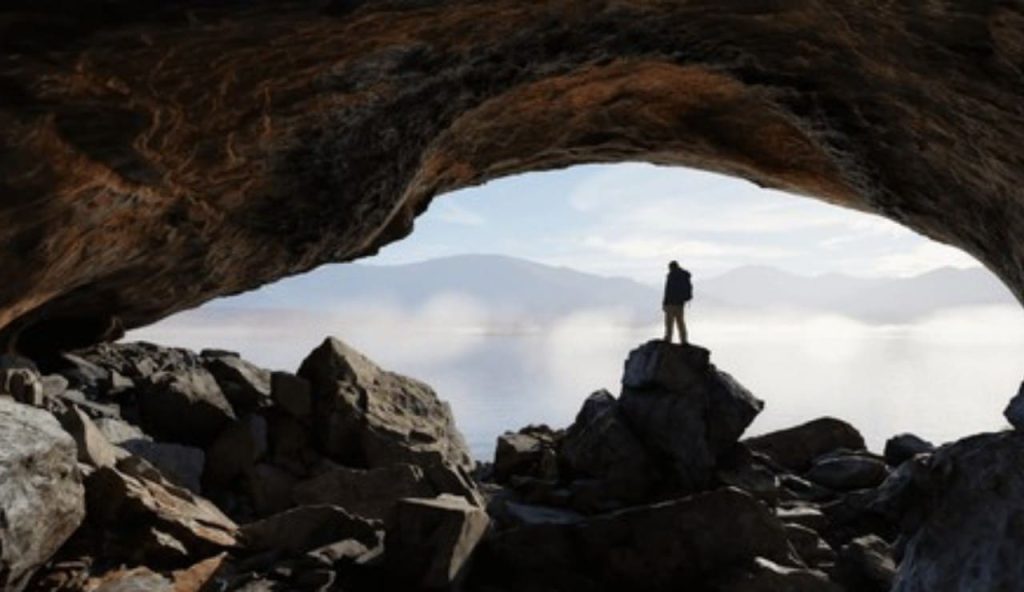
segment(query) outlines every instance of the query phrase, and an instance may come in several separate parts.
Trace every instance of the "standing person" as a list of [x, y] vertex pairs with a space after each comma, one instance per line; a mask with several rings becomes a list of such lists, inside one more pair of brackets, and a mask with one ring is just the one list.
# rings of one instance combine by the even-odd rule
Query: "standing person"
[[678, 329], [681, 343], [687, 344], [687, 332], [684, 317], [684, 307], [692, 298], [693, 291], [690, 272], [680, 267], [676, 261], [671, 261], [668, 266], [669, 270], [666, 280], [663, 302], [663, 309], [665, 317], [665, 342], [672, 343], [673, 322]]

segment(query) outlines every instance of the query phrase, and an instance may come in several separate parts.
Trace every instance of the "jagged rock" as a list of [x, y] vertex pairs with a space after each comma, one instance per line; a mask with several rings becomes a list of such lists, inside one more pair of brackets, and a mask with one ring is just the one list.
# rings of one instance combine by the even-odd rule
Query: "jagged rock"
[[[840, 549], [835, 567], [835, 579], [843, 584], [847, 589], [866, 592], [890, 592], [897, 571], [890, 547], [885, 541], [873, 534], [855, 539]], [[938, 587], [930, 589], [937, 592], [952, 589], [945, 587]]]
[[651, 591], [678, 590], [681, 582], [696, 586], [706, 577], [719, 570], [764, 556], [781, 565], [799, 567], [800, 563], [788, 541], [783, 526], [754, 498], [739, 490], [726, 488], [673, 501], [632, 508], [567, 525], [549, 524], [522, 527], [499, 532], [488, 541], [482, 564], [473, 579], [498, 582], [506, 589], [592, 590], [597, 591], [631, 589]]
[[182, 373], [203, 368], [202, 359], [195, 353], [185, 349], [162, 346], [145, 342], [130, 342], [126, 343], [101, 343], [89, 349], [76, 352], [78, 360], [88, 362], [91, 368], [98, 368], [104, 373], [115, 372], [133, 381], [144, 380], [159, 372]]
[[743, 442], [752, 450], [765, 454], [787, 469], [801, 473], [809, 469], [815, 460], [822, 455], [842, 449], [853, 450], [863, 450], [865, 446], [863, 437], [854, 427], [847, 423], [831, 417], [823, 417], [798, 426], [747, 439]]
[[271, 396], [275, 404], [297, 418], [308, 418], [312, 410], [312, 395], [310, 382], [304, 378], [285, 372], [272, 372], [271, 379]]
[[892, 467], [897, 467], [905, 461], [919, 454], [932, 453], [935, 448], [933, 444], [913, 434], [907, 433], [903, 433], [892, 437], [887, 440], [884, 449], [884, 457], [887, 464]]
[[227, 559], [227, 553], [222, 554], [203, 560], [185, 569], [177, 570], [172, 573], [174, 592], [202, 592], [211, 588], [223, 590], [223, 586], [211, 585], [217, 575], [223, 568]]
[[140, 392], [138, 400], [142, 425], [145, 431], [160, 440], [168, 440], [178, 443], [203, 447], [209, 444], [228, 423], [236, 419], [234, 411], [212, 375], [203, 368], [170, 372], [160, 372], [147, 376], [138, 385]]
[[70, 434], [75, 441], [78, 453], [78, 460], [95, 467], [113, 467], [123, 454], [107, 440], [102, 431], [80, 410], [72, 406], [58, 418], [64, 430]]
[[696, 491], [710, 485], [718, 459], [733, 447], [746, 428], [763, 408], [763, 404], [731, 377], [710, 364], [707, 350], [691, 346], [675, 345], [656, 340], [647, 343], [629, 353], [623, 378], [623, 391], [619, 401], [619, 408], [636, 435], [650, 451], [668, 461], [670, 474], [680, 491]]
[[1003, 413], [1005, 417], [1015, 429], [1024, 430], [1024, 383], [1022, 383], [1018, 393], [1009, 402]]
[[329, 455], [371, 468], [402, 462], [413, 464], [442, 460], [452, 465], [472, 469], [472, 463], [467, 446], [456, 428], [450, 408], [425, 384], [381, 369], [364, 356], [335, 338], [329, 338], [303, 361], [298, 374], [309, 380], [313, 387], [316, 422], [321, 443]]
[[125, 450], [147, 461], [172, 483], [198, 494], [203, 490], [201, 481], [204, 470], [206, 455], [201, 449], [195, 447], [172, 443], [156, 442], [148, 439], [133, 439], [122, 442], [120, 446]]
[[530, 476], [545, 479], [558, 479], [557, 455], [555, 449], [558, 436], [546, 426], [542, 428], [530, 426], [516, 433], [508, 432], [498, 437], [493, 468], [495, 481], [506, 482], [514, 475]]
[[[237, 526], [210, 502], [170, 483], [155, 469], [136, 456], [118, 461], [117, 468], [102, 467], [86, 478], [86, 496], [90, 522], [108, 531], [112, 537], [121, 537], [118, 546], [137, 559], [144, 559], [147, 551], [159, 555], [159, 559], [167, 559], [167, 550], [179, 546], [186, 551], [184, 558], [200, 558], [210, 556], [234, 545]], [[139, 531], [153, 533], [152, 539], [163, 539], [148, 547], [138, 548], [132, 537], [139, 537]]]
[[875, 487], [881, 484], [888, 475], [888, 467], [883, 461], [862, 456], [837, 456], [827, 458], [817, 461], [814, 465], [804, 476], [809, 480], [832, 490], [845, 491]]
[[588, 477], [600, 480], [604, 496], [629, 500], [639, 500], [644, 498], [657, 480], [657, 471], [646, 450], [627, 423], [614, 398], [605, 391], [598, 391], [587, 399], [573, 424], [567, 431], [560, 450], [560, 460], [570, 473], [578, 477]]
[[487, 530], [489, 518], [485, 511], [456, 496], [444, 495], [434, 498], [408, 498], [399, 502], [391, 519], [387, 524], [385, 543], [387, 566], [395, 580], [427, 590], [447, 590], [459, 584], [466, 574], [465, 569], [472, 553]]
[[256, 465], [247, 477], [248, 491], [256, 514], [260, 516], [267, 516], [281, 512], [291, 507], [294, 503], [292, 495], [292, 490], [298, 479], [290, 473], [274, 465], [262, 463]]
[[12, 368], [0, 370], [0, 396], [8, 395], [18, 402], [37, 407], [41, 407], [44, 402], [44, 389], [38, 373], [28, 368]]
[[1017, 590], [1024, 581], [1024, 563], [1020, 562], [1021, 539], [1019, 527], [1024, 508], [1024, 432], [1014, 431], [976, 435], [939, 448], [935, 453], [919, 462], [905, 463], [883, 489], [894, 488], [886, 497], [902, 497], [887, 503], [905, 509], [903, 537], [906, 542], [893, 590], [897, 592], [965, 592], [977, 590]]
[[777, 475], [769, 468], [761, 463], [758, 458], [742, 445], [738, 445], [720, 460], [714, 474], [716, 481], [721, 485], [734, 487], [744, 491], [772, 506], [780, 500], [781, 483]]
[[751, 564], [731, 571], [735, 572], [719, 578], [708, 587], [709, 592], [846, 592], [844, 588], [829, 580], [825, 573], [817, 570], [782, 566], [767, 559], [758, 557]]
[[206, 352], [202, 357], [205, 368], [212, 374], [224, 395], [236, 412], [243, 413], [252, 411], [259, 407], [268, 406], [271, 401], [271, 372], [258, 367], [229, 352]]
[[58, 359], [56, 372], [65, 378], [72, 388], [97, 396], [107, 391], [111, 384], [111, 371], [78, 355], [64, 352]]
[[247, 474], [261, 457], [265, 455], [268, 449], [268, 423], [263, 417], [256, 415], [247, 415], [237, 422], [230, 424], [216, 439], [207, 450], [202, 483], [213, 489], [223, 488], [242, 475]]
[[398, 464], [367, 470], [338, 467], [311, 479], [297, 484], [293, 489], [293, 500], [300, 505], [335, 505], [363, 518], [385, 520], [400, 499], [411, 497], [431, 497], [437, 493], [420, 468], [410, 465]]
[[367, 547], [375, 547], [380, 543], [381, 526], [379, 522], [366, 520], [353, 515], [339, 507], [327, 505], [311, 505], [294, 508], [258, 521], [244, 525], [240, 528], [241, 542], [247, 553], [261, 553], [272, 551], [284, 556], [296, 556], [341, 541], [352, 539]]
[[796, 523], [784, 523], [787, 536], [791, 544], [801, 559], [809, 565], [815, 566], [834, 562], [837, 556], [833, 548], [812, 529]]
[[76, 465], [77, 449], [74, 441], [60, 426], [56, 419], [47, 412], [0, 397], [0, 589], [13, 592], [22, 590], [35, 570], [46, 561], [79, 526], [85, 514], [82, 481]]

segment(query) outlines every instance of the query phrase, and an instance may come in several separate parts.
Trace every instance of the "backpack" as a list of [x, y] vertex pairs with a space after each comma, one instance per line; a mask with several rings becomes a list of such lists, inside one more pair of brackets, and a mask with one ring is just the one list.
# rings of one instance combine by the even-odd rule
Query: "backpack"
[[688, 301], [692, 300], [693, 296], [693, 287], [691, 279], [691, 274], [685, 270], [681, 270], [682, 274], [684, 280], [682, 286], [682, 292], [684, 301]]

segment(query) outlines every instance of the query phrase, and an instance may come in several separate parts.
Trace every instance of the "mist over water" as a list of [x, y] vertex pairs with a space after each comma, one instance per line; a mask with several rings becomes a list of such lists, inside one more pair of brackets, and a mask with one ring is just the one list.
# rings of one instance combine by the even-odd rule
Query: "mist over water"
[[[662, 333], [657, 310], [648, 326], [631, 325], [615, 310], [581, 311], [544, 327], [500, 324], [488, 316], [485, 306], [453, 294], [436, 299], [417, 311], [407, 311], [362, 301], [322, 313], [285, 310], [200, 309], [178, 315], [155, 326], [132, 332], [128, 338], [197, 349], [215, 347], [237, 351], [250, 361], [272, 369], [296, 370], [303, 357], [327, 335], [339, 336], [384, 367], [428, 382], [450, 406], [477, 459], [490, 459], [497, 434], [536, 422], [562, 428], [571, 423], [584, 398], [599, 387], [618, 394], [622, 366], [629, 349]], [[697, 305], [687, 311], [692, 341], [712, 350], [712, 361], [766, 402], [766, 408], [747, 432], [751, 435], [786, 427], [824, 415], [840, 417], [860, 428], [872, 449], [880, 450], [888, 436], [908, 430], [937, 443], [1006, 426], [1001, 412], [1024, 376], [1024, 314], [1014, 305], [951, 310], [909, 325], [868, 325], [842, 317], [781, 312], [757, 314], [720, 314]]]

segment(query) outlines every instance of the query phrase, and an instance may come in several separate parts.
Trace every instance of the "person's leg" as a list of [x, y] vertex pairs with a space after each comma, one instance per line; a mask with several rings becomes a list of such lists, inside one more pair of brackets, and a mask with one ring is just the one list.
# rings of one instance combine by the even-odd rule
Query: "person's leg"
[[678, 330], [680, 337], [681, 344], [688, 344], [688, 336], [684, 317], [685, 305], [679, 307], [676, 318], [676, 322], [678, 326]]
[[665, 334], [664, 340], [670, 344], [672, 340], [673, 324], [673, 318], [670, 312], [671, 309], [667, 306], [664, 306], [663, 309], [664, 314]]

